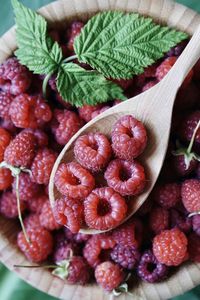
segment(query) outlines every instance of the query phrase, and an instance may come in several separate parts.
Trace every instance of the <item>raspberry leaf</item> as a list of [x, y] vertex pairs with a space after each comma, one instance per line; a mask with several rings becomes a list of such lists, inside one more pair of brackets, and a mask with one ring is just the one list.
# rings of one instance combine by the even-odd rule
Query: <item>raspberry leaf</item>
[[15, 53], [17, 57], [23, 65], [25, 65], [32, 71], [36, 74], [44, 74], [48, 75], [53, 73], [57, 70], [62, 59], [62, 51], [57, 42], [53, 42], [53, 41], [47, 34], [47, 23], [45, 19], [32, 10], [27, 8], [20, 3], [16, 0], [12, 0], [12, 6], [13, 6], [16, 19], [16, 26], [17, 24], [16, 33], [17, 43], [19, 48]]
[[155, 24], [151, 18], [146, 18], [134, 13], [125, 13], [117, 11], [110, 11], [106, 12], [100, 13], [91, 18], [81, 31], [80, 35], [76, 37], [74, 44], [75, 52], [80, 62], [88, 63], [88, 64], [102, 73], [105, 77], [117, 79], [121, 78], [126, 79], [131, 78], [135, 74], [139, 74], [143, 72], [144, 68], [152, 64], [157, 60], [162, 57], [164, 53], [168, 51], [175, 45], [188, 37], [186, 33], [181, 32]]
[[100, 74], [96, 71], [88, 71], [84, 69], [76, 64], [72, 63], [63, 63], [59, 69], [57, 79], [57, 87], [59, 92], [63, 98], [65, 100], [76, 106], [81, 106], [85, 104], [92, 105], [114, 99], [118, 99], [125, 100], [126, 98], [123, 94], [123, 90], [116, 84], [111, 81], [107, 80], [104, 76]]

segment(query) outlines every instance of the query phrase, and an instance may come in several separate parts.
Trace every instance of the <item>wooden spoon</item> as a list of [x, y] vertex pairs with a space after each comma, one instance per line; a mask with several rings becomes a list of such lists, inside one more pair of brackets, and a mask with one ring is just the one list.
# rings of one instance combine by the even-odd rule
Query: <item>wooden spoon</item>
[[[81, 135], [90, 132], [100, 132], [109, 136], [111, 132], [114, 123], [123, 115], [131, 114], [144, 123], [148, 131], [148, 145], [144, 153], [140, 158], [140, 160], [144, 166], [147, 173], [148, 183], [145, 191], [134, 199], [130, 201], [131, 206], [129, 209], [127, 217], [123, 222], [130, 218], [140, 207], [146, 200], [155, 184], [161, 169], [165, 156], [169, 137], [173, 107], [177, 92], [189, 72], [200, 57], [200, 26], [194, 34], [186, 48], [170, 71], [161, 82], [152, 88], [141, 94], [111, 108], [107, 110], [89, 122], [74, 135], [66, 145], [60, 154], [53, 168], [51, 175], [49, 187], [49, 196], [52, 207], [53, 207], [55, 201], [60, 195], [54, 184], [54, 177], [58, 167], [63, 162], [70, 162], [74, 160], [73, 148], [75, 140]], [[82, 228], [79, 232], [90, 234], [94, 234], [102, 232], [102, 231], [86, 228]]]

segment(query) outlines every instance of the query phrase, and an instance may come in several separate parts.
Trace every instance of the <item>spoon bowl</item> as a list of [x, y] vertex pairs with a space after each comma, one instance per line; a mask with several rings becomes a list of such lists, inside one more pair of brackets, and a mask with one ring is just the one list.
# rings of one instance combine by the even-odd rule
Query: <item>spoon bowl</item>
[[[142, 194], [133, 198], [129, 202], [129, 208], [126, 219], [124, 219], [122, 223], [129, 219], [141, 206], [148, 197], [159, 175], [165, 156], [167, 148], [171, 124], [171, 120], [175, 98], [178, 90], [189, 72], [200, 57], [200, 26], [196, 31], [186, 48], [170, 71], [161, 82], [145, 92], [139, 95], [117, 105], [107, 110], [89, 122], [76, 133], [65, 146], [58, 157], [52, 171], [49, 186], [49, 196], [52, 208], [56, 199], [61, 196], [54, 184], [54, 177], [60, 163], [66, 163], [75, 160], [73, 151], [74, 143], [79, 136], [91, 132], [100, 132], [106, 135], [110, 136], [114, 124], [122, 115], [132, 115], [143, 123], [147, 129], [148, 139], [148, 144], [143, 154], [138, 158], [144, 167], [147, 175], [147, 184], [146, 188]], [[95, 230], [88, 228], [81, 228], [80, 233], [96, 234], [104, 231]]]

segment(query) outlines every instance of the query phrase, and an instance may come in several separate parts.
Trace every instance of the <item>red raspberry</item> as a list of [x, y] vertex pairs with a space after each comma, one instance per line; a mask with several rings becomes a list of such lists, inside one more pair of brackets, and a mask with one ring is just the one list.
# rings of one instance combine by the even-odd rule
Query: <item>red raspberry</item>
[[80, 34], [82, 27], [83, 29], [84, 24], [83, 22], [77, 21], [73, 21], [73, 23], [71, 25], [70, 29], [67, 34], [69, 38], [68, 44], [67, 45], [69, 50], [72, 51], [74, 50], [74, 46], [73, 46], [75, 38]]
[[72, 242], [64, 241], [66, 242], [59, 243], [61, 244], [57, 246], [53, 254], [53, 259], [55, 262], [59, 262], [64, 260], [68, 260], [69, 259], [71, 254], [74, 256], [77, 255], [79, 255], [80, 249], [78, 245], [76, 243]]
[[135, 219], [131, 219], [128, 223], [123, 224], [119, 227], [114, 230], [112, 235], [117, 244], [121, 244], [123, 246], [132, 246], [136, 248], [138, 248], [141, 243], [142, 235], [143, 232], [142, 225], [139, 220]]
[[92, 118], [92, 113], [94, 113], [96, 111], [101, 109], [102, 108], [102, 104], [98, 104], [93, 106], [88, 105], [84, 105], [84, 106], [78, 108], [78, 112], [80, 117], [86, 122], [89, 122]]
[[14, 99], [10, 106], [10, 108], [9, 112], [11, 117], [11, 119], [15, 126], [21, 128], [31, 128], [35, 129], [44, 125], [51, 120], [52, 116], [52, 113], [49, 106], [45, 101], [40, 95], [35, 96], [31, 96], [27, 94], [21, 94]]
[[169, 212], [165, 209], [161, 207], [154, 207], [151, 211], [149, 217], [149, 226], [153, 233], [158, 234], [164, 230], [168, 229], [169, 227]]
[[27, 128], [29, 129], [25, 129], [24, 131], [29, 132], [31, 132], [35, 137], [36, 138], [38, 147], [44, 147], [48, 146], [48, 137], [46, 133], [40, 129], [35, 129]]
[[132, 86], [134, 82], [134, 78], [130, 78], [132, 79], [112, 79], [112, 81], [120, 86], [123, 90], [127, 90], [130, 86]]
[[92, 193], [85, 199], [84, 203], [84, 207], [85, 221], [88, 226], [95, 229], [101, 230], [105, 230], [110, 229], [119, 225], [126, 216], [127, 208], [126, 202], [122, 196], [117, 193], [111, 188], [107, 187], [99, 188], [92, 191]]
[[11, 136], [9, 132], [3, 128], [0, 127], [0, 162], [2, 162], [4, 157], [4, 153], [11, 140]]
[[53, 210], [55, 219], [57, 223], [67, 226], [72, 233], [77, 233], [80, 229], [83, 222], [83, 205], [79, 202], [76, 200], [64, 197], [63, 198], [56, 200]]
[[156, 202], [164, 208], [168, 209], [174, 207], [181, 199], [181, 187], [179, 184], [175, 183], [171, 183], [167, 184], [164, 184], [156, 187], [153, 192], [153, 198], [155, 202]]
[[10, 170], [5, 168], [0, 168], [0, 191], [2, 191], [11, 187], [13, 180], [13, 178]]
[[45, 228], [51, 231], [59, 229], [61, 226], [61, 225], [57, 223], [54, 217], [52, 209], [49, 201], [46, 201], [43, 205], [40, 215], [40, 224]]
[[196, 179], [187, 179], [189, 180], [185, 180], [182, 184], [181, 190], [182, 200], [183, 203], [188, 212], [192, 213], [199, 212], [200, 210], [200, 180]]
[[60, 31], [55, 29], [50, 29], [48, 33], [51, 38], [55, 41], [60, 44], [61, 40], [60, 33]]
[[192, 218], [192, 224], [193, 230], [196, 234], [200, 236], [200, 215], [194, 215]]
[[151, 80], [153, 81], [150, 81], [143, 86], [142, 91], [143, 92], [147, 91], [148, 90], [154, 86], [159, 82], [155, 80]]
[[82, 166], [75, 162], [73, 162], [66, 164], [62, 163], [58, 168], [54, 179], [55, 185], [60, 193], [71, 198], [78, 199], [82, 199], [86, 198], [93, 189], [95, 185], [95, 180], [93, 176], [85, 169]]
[[70, 111], [66, 110], [61, 110], [58, 109], [54, 110], [54, 117], [52, 123], [52, 131], [54, 135], [57, 142], [61, 145], [65, 145], [76, 132], [83, 126], [83, 122], [75, 112]]
[[51, 173], [52, 169], [57, 157], [56, 153], [51, 150], [52, 149], [46, 148], [40, 148], [35, 157], [31, 166], [32, 178], [33, 182], [40, 184], [45, 184], [46, 186], [49, 182], [49, 180]]
[[30, 86], [32, 78], [32, 75], [25, 66], [22, 66], [17, 59], [17, 58], [13, 57], [6, 60], [0, 67], [0, 87], [3, 91], [8, 92], [14, 95], [17, 95], [26, 92]]
[[178, 228], [174, 228], [174, 229], [162, 231], [158, 236], [157, 234], [153, 240], [153, 252], [156, 258], [159, 262], [164, 264], [168, 266], [176, 266], [180, 265], [183, 261], [185, 261], [187, 254], [187, 248], [188, 242], [186, 237], [184, 233], [179, 230]]
[[83, 250], [83, 254], [86, 259], [88, 263], [92, 268], [96, 268], [97, 264], [98, 265], [105, 260], [105, 258], [108, 251], [110, 255], [110, 249], [111, 251], [114, 247], [116, 243], [112, 236], [111, 236], [108, 234], [97, 234], [99, 235], [94, 235], [87, 241]]
[[186, 216], [185, 216], [178, 211], [174, 209], [171, 209], [170, 212], [170, 218], [171, 228], [177, 227], [178, 228], [183, 232], [186, 233], [190, 232], [190, 231], [192, 227], [192, 219]]
[[111, 291], [119, 286], [122, 282], [124, 278], [124, 276], [123, 272], [118, 265], [108, 261], [107, 261], [103, 263], [99, 265], [98, 265], [95, 271], [95, 277], [97, 282], [103, 289], [107, 291]]
[[56, 99], [59, 103], [60, 104], [65, 108], [68, 110], [72, 110], [73, 108], [72, 104], [69, 102], [65, 101], [57, 91], [56, 92], [55, 97]]
[[25, 237], [23, 231], [18, 234], [17, 242], [18, 246], [20, 249], [25, 255], [29, 261], [37, 263], [41, 262], [46, 260], [47, 258], [51, 253], [53, 249], [53, 239], [51, 234], [45, 229], [41, 227], [42, 228], [37, 228], [29, 229], [27, 230], [27, 234], [30, 240], [30, 242], [27, 241]]
[[144, 169], [138, 162], [134, 161], [132, 162], [124, 160], [119, 159], [115, 159], [109, 163], [104, 175], [106, 180], [107, 180], [108, 186], [112, 187], [115, 191], [119, 193], [123, 196], [130, 195], [137, 195], [141, 193], [144, 189], [146, 183], [146, 179], [144, 171]]
[[[18, 216], [17, 201], [16, 196], [10, 192], [8, 191], [3, 193], [0, 199], [0, 213], [4, 215], [7, 218], [15, 218]], [[22, 213], [24, 211], [26, 207], [24, 203], [24, 202], [21, 201], [20, 205], [20, 209]]]
[[80, 136], [76, 141], [74, 146], [74, 150], [75, 156], [77, 160], [82, 166], [94, 172], [97, 172], [103, 169], [108, 163], [110, 159], [112, 151], [110, 143], [107, 137], [104, 135], [100, 133], [88, 133], [90, 134]]
[[35, 155], [36, 141], [34, 135], [31, 133], [26, 132], [22, 131], [14, 138], [6, 149], [6, 150], [4, 154], [4, 160], [9, 164], [18, 167], [29, 167], [31, 164]]
[[46, 194], [42, 195], [44, 194], [40, 195], [36, 197], [31, 199], [31, 201], [28, 201], [27, 206], [28, 204], [28, 209], [32, 212], [38, 214], [40, 214], [43, 206], [45, 202], [49, 201], [49, 200]]
[[106, 105], [104, 106], [100, 109], [95, 110], [92, 114], [92, 119], [96, 117], [102, 113], [110, 108], [110, 106]]
[[[195, 111], [187, 116], [188, 117], [184, 118], [180, 126], [180, 135], [183, 141], [188, 142], [190, 142], [191, 139], [194, 131], [200, 119], [200, 110], [197, 110]], [[199, 146], [200, 144], [200, 129], [199, 127], [195, 136], [195, 144]]]
[[183, 51], [188, 43], [188, 40], [185, 41], [185, 40], [179, 43], [179, 44], [172, 48], [168, 51], [167, 56], [180, 56], [180, 55]]
[[0, 117], [6, 120], [10, 120], [10, 117], [9, 112], [10, 106], [13, 100], [13, 96], [10, 93], [0, 92]]
[[191, 160], [189, 164], [189, 167], [186, 166], [185, 159], [184, 155], [179, 155], [177, 156], [173, 156], [172, 161], [173, 167], [177, 174], [182, 177], [186, 176], [190, 174], [197, 168], [198, 162], [194, 159]]
[[0, 119], [0, 127], [1, 127], [9, 132], [13, 134], [15, 134], [19, 131], [18, 130], [14, 125], [11, 120], [5, 119]]
[[42, 227], [40, 223], [40, 219], [38, 214], [30, 213], [32, 214], [30, 214], [24, 219], [24, 223], [25, 227], [27, 230], [32, 229], [37, 229]]
[[85, 234], [81, 233], [73, 234], [69, 229], [65, 227], [64, 229], [65, 235], [67, 239], [67, 240], [77, 242], [75, 243], [79, 243], [78, 244], [87, 242], [91, 236], [90, 234]]
[[159, 263], [155, 256], [153, 255], [152, 251], [148, 250], [149, 251], [145, 251], [141, 258], [140, 262], [138, 266], [138, 270], [137, 271], [138, 275], [141, 279], [150, 283], [152, 283], [160, 281], [165, 278], [168, 273], [168, 267], [163, 264]]
[[[197, 107], [199, 100], [200, 95], [200, 91], [196, 85], [194, 84], [196, 83], [191, 82], [188, 86], [183, 89], [182, 87], [178, 92], [175, 102], [175, 110], [176, 108], [179, 112], [183, 110], [188, 111], [192, 109], [196, 109], [194, 108]], [[180, 123], [177, 124], [180, 126]]]
[[191, 259], [192, 261], [200, 263], [200, 238], [197, 234], [193, 233], [191, 233], [188, 238], [188, 247], [190, 261]]
[[74, 256], [70, 261], [68, 272], [67, 282], [71, 284], [78, 284], [83, 285], [87, 284], [90, 280], [91, 276], [91, 271], [87, 263], [83, 257], [79, 256]]
[[[37, 196], [40, 193], [41, 189], [39, 185], [35, 183], [32, 182], [29, 174], [25, 173], [21, 173], [19, 179], [19, 192], [20, 200], [31, 202], [33, 198]], [[13, 193], [16, 193], [16, 179], [14, 179], [13, 186]]]
[[135, 247], [131, 246], [124, 246], [120, 244], [119, 244], [115, 246], [111, 253], [111, 259], [122, 267], [126, 269], [131, 270], [135, 268], [135, 267], [138, 263], [140, 259], [140, 254], [138, 250]]
[[121, 117], [114, 125], [112, 132], [112, 147], [116, 156], [119, 158], [132, 161], [132, 160], [140, 155], [144, 150], [146, 146], [147, 142], [147, 135], [146, 130], [143, 124], [132, 116], [131, 115], [128, 115]]

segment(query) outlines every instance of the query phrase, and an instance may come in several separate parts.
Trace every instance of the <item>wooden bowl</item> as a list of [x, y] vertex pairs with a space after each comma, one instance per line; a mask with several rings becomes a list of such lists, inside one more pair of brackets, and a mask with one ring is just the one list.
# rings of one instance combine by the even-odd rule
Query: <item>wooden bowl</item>
[[[86, 19], [97, 12], [106, 10], [115, 9], [138, 12], [144, 15], [148, 15], [160, 22], [187, 32], [191, 35], [200, 22], [200, 15], [193, 11], [183, 6], [167, 0], [62, 0], [53, 3], [42, 8], [39, 12], [51, 23], [55, 23], [59, 26], [67, 26], [67, 21], [74, 19]], [[110, 295], [107, 295], [95, 284], [87, 286], [68, 285], [64, 281], [52, 276], [49, 271], [38, 269], [18, 269], [14, 270], [13, 264], [29, 264], [26, 260], [23, 254], [18, 251], [16, 244], [16, 231], [17, 223], [13, 221], [7, 220], [1, 217], [0, 220], [0, 259], [11, 271], [16, 271], [20, 277], [42, 291], [61, 299], [70, 300], [86, 300], [95, 298], [95, 300], [102, 300], [110, 299]], [[120, 296], [118, 300], [139, 299], [145, 299], [152, 300], [167, 299], [185, 292], [200, 284], [200, 264], [188, 263], [179, 268], [169, 279], [161, 283], [154, 284], [150, 284], [142, 282], [136, 283], [130, 291], [134, 296], [126, 294]], [[12, 28], [0, 39], [0, 63], [12, 54], [16, 47], [14, 28]]]

